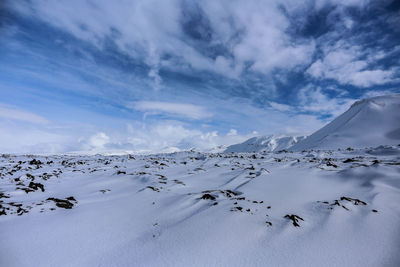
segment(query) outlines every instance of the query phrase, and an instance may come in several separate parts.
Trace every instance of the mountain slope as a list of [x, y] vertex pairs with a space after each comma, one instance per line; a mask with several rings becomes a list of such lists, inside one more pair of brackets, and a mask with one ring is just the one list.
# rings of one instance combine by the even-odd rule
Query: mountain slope
[[282, 135], [278, 136], [274, 135], [270, 135], [266, 136], [255, 137], [251, 138], [242, 143], [229, 146], [224, 152], [226, 153], [237, 152], [254, 152], [267, 151], [267, 152], [283, 150], [288, 148], [292, 146], [305, 137], [303, 136], [286, 136]]
[[361, 100], [356, 102], [344, 113], [328, 124], [305, 139], [291, 147], [290, 150], [294, 151], [312, 149], [332, 149], [352, 147], [356, 148], [367, 147], [373, 147], [381, 145], [396, 145], [400, 143], [400, 94], [394, 94], [396, 95], [380, 96]]

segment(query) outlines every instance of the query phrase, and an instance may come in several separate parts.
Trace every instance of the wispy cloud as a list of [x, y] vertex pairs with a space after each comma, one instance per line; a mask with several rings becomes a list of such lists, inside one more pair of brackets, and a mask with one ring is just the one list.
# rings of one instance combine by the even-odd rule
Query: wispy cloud
[[16, 120], [21, 121], [38, 124], [46, 124], [50, 122], [45, 118], [36, 114], [24, 110], [19, 108], [6, 105], [0, 103], [0, 118], [6, 119], [9, 120]]
[[212, 116], [212, 113], [206, 110], [204, 107], [196, 105], [183, 103], [164, 102], [156, 101], [138, 101], [131, 104], [133, 109], [151, 114], [165, 114], [170, 116], [174, 116], [187, 118], [192, 119], [202, 119], [207, 118]]

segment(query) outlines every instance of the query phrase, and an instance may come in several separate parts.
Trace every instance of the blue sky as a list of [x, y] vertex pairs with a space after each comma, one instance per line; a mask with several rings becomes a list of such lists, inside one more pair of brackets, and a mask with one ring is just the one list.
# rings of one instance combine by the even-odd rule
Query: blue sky
[[308, 134], [322, 126], [344, 111], [357, 99], [376, 95], [400, 92], [400, 3], [392, 0], [377, 1], [357, 0], [335, 1], [324, 0], [304, 1], [244, 1], [126, 0], [110, 1], [60, 0], [6, 1], [0, 3], [0, 152], [31, 153], [54, 153], [76, 151], [167, 151], [191, 148], [207, 149], [218, 145], [236, 143], [255, 135], [268, 134]]

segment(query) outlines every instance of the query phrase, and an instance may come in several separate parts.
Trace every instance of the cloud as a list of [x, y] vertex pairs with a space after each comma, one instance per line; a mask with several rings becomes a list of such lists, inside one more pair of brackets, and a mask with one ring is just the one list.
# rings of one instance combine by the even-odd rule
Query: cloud
[[105, 133], [101, 132], [99, 132], [89, 138], [88, 143], [91, 147], [95, 149], [104, 148], [105, 145], [109, 143], [110, 139]]
[[183, 103], [166, 102], [154, 101], [139, 101], [132, 104], [133, 109], [151, 114], [165, 114], [171, 116], [182, 117], [192, 119], [202, 119], [207, 118], [212, 116], [212, 113], [208, 112], [204, 107], [196, 105]]
[[289, 111], [293, 108], [291, 106], [287, 105], [274, 102], [270, 101], [269, 104], [273, 109], [284, 112], [287, 111]]
[[309, 85], [299, 90], [298, 95], [300, 102], [298, 109], [302, 111], [311, 112], [317, 115], [327, 115], [333, 118], [341, 114], [347, 110], [357, 99], [343, 97], [335, 97], [337, 98], [329, 97], [320, 87], [316, 87]]
[[282, 1], [201, 1], [197, 2], [174, 0], [160, 2], [152, 0], [130, 1], [124, 0], [116, 1], [49, 1], [39, 0], [26, 2], [12, 2], [13, 9], [20, 13], [43, 20], [51, 25], [69, 33], [79, 39], [90, 43], [100, 49], [105, 49], [111, 41], [118, 50], [136, 60], [143, 60], [149, 67], [149, 77], [154, 78], [154, 88], [159, 88], [162, 80], [159, 74], [160, 68], [174, 64], [176, 68], [191, 68], [202, 71], [208, 71], [232, 78], [238, 77], [245, 70], [267, 73], [276, 68], [292, 68], [308, 63], [315, 47], [313, 42], [291, 37], [287, 32], [291, 22], [281, 9]]
[[46, 124], [50, 122], [45, 118], [36, 114], [20, 109], [20, 108], [8, 106], [0, 103], [0, 118], [11, 120], [17, 120], [31, 123], [40, 124]]
[[395, 77], [396, 69], [381, 69], [373, 65], [375, 62], [385, 56], [382, 52], [367, 50], [359, 46], [343, 42], [339, 42], [332, 46], [328, 46], [324, 48], [324, 54], [322, 58], [317, 60], [308, 68], [306, 72], [313, 77], [319, 79], [332, 79], [337, 81], [341, 84], [348, 84], [360, 87], [369, 87], [375, 85], [382, 85], [396, 81]]

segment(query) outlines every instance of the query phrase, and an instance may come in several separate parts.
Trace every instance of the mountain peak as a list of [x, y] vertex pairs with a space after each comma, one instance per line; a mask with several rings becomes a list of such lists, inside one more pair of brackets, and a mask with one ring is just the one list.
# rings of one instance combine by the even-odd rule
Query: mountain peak
[[355, 102], [348, 110], [328, 124], [305, 139], [291, 147], [290, 150], [325, 149], [333, 149], [351, 147], [357, 148], [384, 145], [394, 145], [400, 143], [400, 94], [379, 96], [363, 99]]

